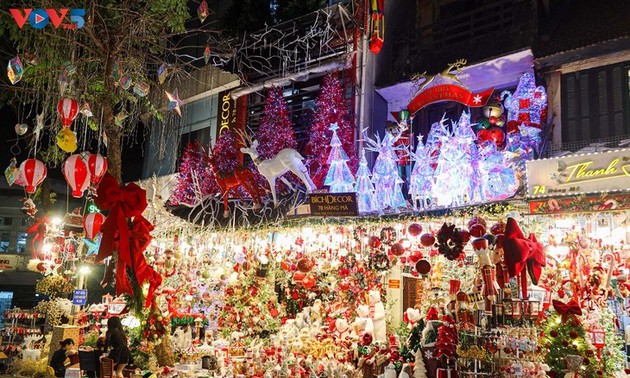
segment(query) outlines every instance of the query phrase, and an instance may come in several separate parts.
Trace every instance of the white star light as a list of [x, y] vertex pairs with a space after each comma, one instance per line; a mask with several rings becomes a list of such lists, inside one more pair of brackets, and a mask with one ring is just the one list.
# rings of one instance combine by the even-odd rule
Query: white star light
[[473, 97], [473, 101], [476, 105], [477, 104], [481, 103], [482, 97], [482, 96], [478, 94]]

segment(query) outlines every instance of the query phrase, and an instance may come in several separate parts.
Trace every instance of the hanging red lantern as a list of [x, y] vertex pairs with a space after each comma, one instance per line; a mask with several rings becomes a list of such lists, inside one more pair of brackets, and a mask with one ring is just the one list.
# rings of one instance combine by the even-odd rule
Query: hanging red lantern
[[74, 99], [70, 98], [63, 98], [59, 100], [57, 107], [58, 112], [62, 119], [62, 126], [69, 127], [78, 114], [78, 108], [79, 110], [78, 104]]
[[82, 155], [75, 154], [67, 158], [63, 165], [62, 170], [65, 178], [68, 184], [72, 189], [72, 196], [76, 198], [82, 198], [84, 191], [88, 188], [90, 181], [90, 173], [87, 165], [81, 156]]
[[106, 172], [108, 167], [107, 159], [99, 154], [92, 154], [88, 156], [87, 163], [88, 167], [91, 177], [90, 182], [95, 185], [98, 184]]
[[375, 54], [379, 53], [384, 43], [384, 32], [385, 26], [384, 13], [384, 0], [371, 0], [370, 19], [370, 34], [369, 47], [371, 52]]
[[43, 181], [47, 174], [47, 169], [44, 163], [36, 159], [28, 159], [21, 163], [20, 168], [20, 174], [25, 184], [25, 189], [27, 193], [31, 194], [35, 192], [37, 186]]
[[103, 214], [99, 213], [90, 213], [84, 217], [84, 222], [83, 224], [86, 235], [89, 239], [94, 239], [100, 231], [103, 224], [106, 218]]

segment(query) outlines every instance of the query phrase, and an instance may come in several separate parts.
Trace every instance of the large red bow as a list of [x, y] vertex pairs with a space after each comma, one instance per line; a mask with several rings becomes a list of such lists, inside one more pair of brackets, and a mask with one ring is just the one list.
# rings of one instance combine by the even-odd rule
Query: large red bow
[[521, 274], [523, 297], [526, 298], [527, 294], [526, 276], [522, 274], [526, 267], [534, 286], [538, 283], [543, 267], [546, 266], [546, 256], [543, 251], [543, 245], [537, 241], [534, 234], [530, 234], [529, 238], [526, 238], [517, 223], [513, 218], [508, 218], [504, 235], [503, 248], [504, 246], [504, 260], [511, 278]]
[[[134, 294], [127, 278], [126, 268], [130, 267], [134, 271], [137, 281], [140, 285], [147, 279], [151, 285], [146, 305], [151, 304], [154, 291], [161, 283], [161, 278], [146, 262], [142, 253], [151, 240], [150, 232], [154, 227], [141, 215], [147, 205], [145, 190], [132, 182], [121, 189], [114, 177], [107, 173], [101, 181], [97, 191], [98, 196], [95, 200], [96, 205], [103, 210], [109, 210], [109, 214], [102, 226], [102, 239], [96, 261], [101, 261], [106, 258], [110, 257], [118, 244], [118, 262], [116, 276], [116, 287], [118, 295], [125, 293]], [[128, 221], [133, 217], [132, 228], [130, 232]]]
[[149, 281], [149, 289], [146, 300], [145, 306], [149, 306], [153, 301], [153, 297], [156, 290], [162, 283], [162, 278], [152, 267], [147, 264], [143, 253], [152, 239], [150, 233], [154, 228], [152, 224], [142, 216], [136, 216], [132, 222], [131, 233], [131, 244], [133, 268], [138, 284], [141, 285], [145, 281]]
[[583, 314], [581, 308], [576, 300], [572, 300], [566, 303], [564, 303], [558, 300], [553, 300], [552, 304], [557, 313], [562, 316], [562, 323], [566, 322], [569, 318], [573, 318], [578, 324], [580, 323], [576, 316]]

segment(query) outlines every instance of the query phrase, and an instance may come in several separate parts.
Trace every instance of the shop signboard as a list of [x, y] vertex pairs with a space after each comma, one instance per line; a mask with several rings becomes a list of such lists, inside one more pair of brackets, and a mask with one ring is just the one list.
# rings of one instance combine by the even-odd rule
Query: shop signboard
[[358, 209], [356, 197], [356, 193], [351, 192], [349, 193], [313, 193], [309, 194], [311, 215], [316, 216], [329, 216], [333, 217], [338, 216], [354, 216], [358, 215]]
[[0, 271], [13, 271], [17, 269], [20, 262], [20, 259], [22, 259], [22, 256], [16, 255], [7, 255], [9, 254], [0, 256]]
[[630, 149], [612, 151], [530, 161], [526, 162], [527, 184], [527, 193], [529, 197], [545, 197], [575, 195], [593, 193], [603, 193], [625, 191], [630, 190]]
[[[217, 117], [217, 134], [215, 137], [215, 142], [222, 132], [229, 130], [235, 132], [239, 131], [244, 132], [246, 127], [247, 119], [247, 108], [248, 98], [246, 95], [242, 96], [237, 99], [233, 99], [229, 90], [219, 92], [218, 96], [219, 106]], [[243, 163], [243, 155], [239, 150], [237, 153], [239, 163]]]
[[73, 305], [77, 305], [82, 306], [86, 304], [87, 298], [87, 289], [75, 289], [74, 292], [73, 299], [72, 301]]

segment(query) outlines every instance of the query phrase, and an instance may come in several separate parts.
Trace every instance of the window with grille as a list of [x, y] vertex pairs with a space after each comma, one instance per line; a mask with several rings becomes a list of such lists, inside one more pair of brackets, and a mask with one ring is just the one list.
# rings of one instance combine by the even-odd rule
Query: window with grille
[[561, 79], [562, 144], [579, 142], [608, 140], [630, 134], [630, 61], [576, 72], [564, 74]]

